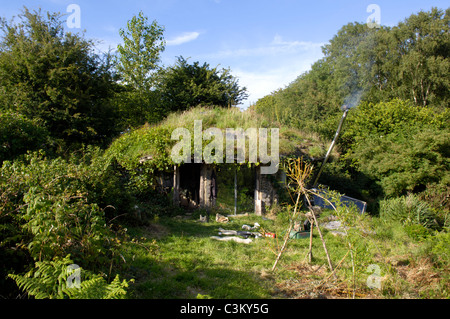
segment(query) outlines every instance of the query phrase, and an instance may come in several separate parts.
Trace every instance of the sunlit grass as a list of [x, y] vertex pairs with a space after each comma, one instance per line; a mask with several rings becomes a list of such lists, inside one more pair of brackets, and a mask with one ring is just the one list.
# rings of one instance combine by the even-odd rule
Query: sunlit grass
[[[275, 250], [283, 244], [281, 237], [287, 226], [287, 213], [282, 210], [270, 219], [252, 214], [235, 217], [231, 215], [228, 223], [216, 223], [213, 216], [208, 223], [198, 222], [199, 211], [183, 218], [161, 218], [150, 226], [130, 228], [128, 233], [135, 238], [146, 238], [138, 245], [129, 245], [123, 254], [128, 264], [127, 276], [136, 280], [130, 287], [130, 298], [195, 298], [199, 297], [232, 299], [303, 298], [317, 298], [317, 291], [330, 297], [352, 298], [354, 289], [356, 298], [364, 297], [377, 298], [444, 297], [449, 294], [448, 270], [441, 271], [442, 281], [437, 277], [439, 273], [428, 260], [428, 254], [424, 247], [428, 244], [411, 240], [399, 224], [386, 225], [377, 218], [369, 218], [369, 224], [374, 233], [361, 236], [354, 242], [354, 255], [350, 257], [346, 240], [323, 228], [322, 231], [338, 280], [332, 280], [323, 246], [318, 234], [314, 231], [312, 264], [308, 263], [309, 238], [291, 239], [275, 271], [270, 272], [276, 257]], [[257, 221], [265, 231], [278, 233], [279, 239], [267, 238], [258, 239], [249, 244], [217, 241], [209, 237], [218, 235], [218, 229], [241, 230], [243, 225], [253, 225]], [[381, 273], [381, 289], [371, 289], [367, 286], [368, 268], [370, 264], [379, 265]], [[404, 274], [417, 276], [420, 280], [409, 278]], [[429, 287], [420, 283], [427, 280], [431, 283]], [[352, 269], [352, 257], [357, 268]], [[326, 214], [318, 222], [325, 222]], [[421, 275], [423, 269], [428, 271]]]

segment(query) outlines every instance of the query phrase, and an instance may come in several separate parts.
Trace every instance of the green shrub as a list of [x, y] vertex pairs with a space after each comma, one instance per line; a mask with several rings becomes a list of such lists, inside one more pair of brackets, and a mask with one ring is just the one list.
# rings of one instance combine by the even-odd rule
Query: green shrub
[[56, 256], [62, 256], [68, 253], [72, 254], [80, 260], [93, 263], [97, 262], [105, 252], [104, 248], [108, 248], [107, 241], [111, 235], [108, 231], [103, 216], [103, 211], [95, 204], [89, 204], [84, 196], [69, 192], [53, 195], [48, 194], [42, 187], [32, 187], [24, 197], [24, 202], [26, 206], [23, 210], [24, 229], [32, 235], [32, 239], [27, 246], [31, 255], [40, 260], [48, 260]]
[[445, 265], [448, 267], [448, 265], [450, 262], [450, 233], [448, 228], [446, 231], [442, 231], [438, 233], [429, 240], [432, 244], [432, 252], [437, 258], [439, 260]]
[[93, 156], [88, 162], [87, 158], [77, 163], [60, 159], [46, 159], [43, 154], [28, 154], [24, 160], [4, 163], [0, 170], [0, 211], [4, 212], [0, 217], [0, 226], [9, 230], [0, 235], [3, 246], [13, 248], [22, 247], [36, 260], [49, 260], [57, 256], [62, 257], [70, 254], [82, 264], [90, 269], [100, 269], [110, 264], [118, 245], [117, 237], [122, 235], [117, 232], [117, 228], [113, 231], [110, 221], [115, 215], [106, 216], [106, 211], [117, 212], [109, 206], [122, 201], [126, 202], [127, 190], [120, 187], [119, 178], [108, 162], [102, 161], [98, 154]]
[[430, 230], [423, 226], [424, 225], [419, 225], [413, 224], [415, 225], [409, 225], [404, 227], [406, 232], [410, 238], [411, 238], [418, 241], [422, 241], [428, 237], [430, 236]]
[[12, 160], [18, 156], [24, 154], [29, 150], [36, 150], [43, 147], [47, 141], [49, 134], [47, 130], [36, 120], [31, 120], [18, 113], [7, 111], [0, 111], [0, 164], [6, 160]]
[[426, 202], [422, 201], [414, 194], [409, 194], [411, 195], [401, 197], [383, 200], [380, 203], [380, 218], [387, 223], [394, 221], [401, 222], [404, 226], [417, 225], [421, 225], [429, 229], [437, 229], [439, 226], [436, 220], [436, 215]]
[[[450, 147], [450, 133], [448, 129], [449, 111], [439, 113], [430, 108], [416, 107], [409, 103], [399, 100], [394, 100], [390, 102], [374, 104], [368, 103], [362, 103], [354, 112], [350, 113], [348, 121], [340, 143], [344, 153], [343, 157], [351, 162], [352, 167], [375, 181], [380, 187], [382, 191], [380, 195], [392, 197], [405, 195], [409, 192], [418, 193], [423, 191], [432, 185], [443, 185], [448, 184], [449, 151]], [[440, 198], [439, 194], [446, 191], [436, 187], [433, 197]]]

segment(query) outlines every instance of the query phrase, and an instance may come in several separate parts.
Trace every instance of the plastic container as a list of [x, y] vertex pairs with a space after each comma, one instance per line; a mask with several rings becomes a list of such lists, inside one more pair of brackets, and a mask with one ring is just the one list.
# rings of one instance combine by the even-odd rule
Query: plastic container
[[289, 237], [289, 238], [293, 239], [308, 238], [310, 237], [310, 232], [308, 231], [299, 231], [301, 232], [295, 231], [291, 231]]

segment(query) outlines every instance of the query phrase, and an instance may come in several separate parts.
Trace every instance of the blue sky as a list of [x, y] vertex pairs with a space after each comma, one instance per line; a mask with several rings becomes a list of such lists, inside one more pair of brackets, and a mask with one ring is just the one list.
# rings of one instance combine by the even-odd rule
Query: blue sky
[[270, 0], [120, 0], [105, 1], [85, 0], [43, 0], [11, 1], [0, 0], [0, 16], [9, 19], [20, 12], [24, 5], [31, 9], [41, 8], [45, 11], [66, 13], [69, 4], [77, 4], [81, 10], [80, 18], [81, 28], [69, 30], [73, 32], [85, 31], [86, 38], [99, 40], [98, 50], [106, 50], [110, 47], [115, 48], [121, 41], [118, 29], [126, 27], [127, 21], [141, 10], [151, 21], [155, 20], [165, 28], [166, 49], [162, 56], [162, 63], [167, 66], [174, 64], [178, 55], [189, 59], [191, 63], [197, 61], [209, 63], [213, 67], [217, 66], [231, 69], [233, 75], [239, 79], [240, 85], [248, 87], [249, 99], [241, 106], [244, 108], [277, 89], [283, 88], [309, 69], [312, 64], [322, 57], [321, 46], [327, 43], [338, 31], [344, 25], [350, 22], [365, 23], [373, 11], [368, 12], [368, 5], [373, 4], [379, 5], [381, 24], [392, 26], [421, 10], [429, 10], [434, 6], [444, 9], [450, 7], [450, 0]]

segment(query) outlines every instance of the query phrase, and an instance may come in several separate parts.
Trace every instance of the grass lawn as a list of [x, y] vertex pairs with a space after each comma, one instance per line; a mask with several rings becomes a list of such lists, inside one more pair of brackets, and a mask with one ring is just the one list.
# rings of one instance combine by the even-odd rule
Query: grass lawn
[[[286, 219], [282, 214], [273, 219], [264, 219], [259, 216], [230, 217], [229, 223], [218, 223], [213, 220], [207, 223], [198, 222], [198, 212], [190, 216], [181, 216], [177, 218], [161, 218], [143, 227], [128, 228], [128, 233], [139, 244], [126, 244], [122, 252], [128, 279], [134, 278], [135, 282], [130, 285], [129, 298], [142, 299], [177, 299], [206, 298], [229, 299], [306, 298], [438, 298], [449, 298], [449, 268], [445, 265], [439, 269], [428, 258], [423, 243], [411, 241], [400, 229], [372, 224], [377, 234], [364, 236], [354, 242], [353, 265], [345, 239], [322, 229], [326, 243], [337, 277], [332, 277], [320, 238], [315, 230], [313, 244], [313, 262], [308, 264], [306, 256], [309, 248], [309, 238], [291, 240], [275, 271], [271, 271], [276, 256], [273, 251], [277, 244], [277, 239], [269, 238], [254, 239], [250, 244], [217, 241], [209, 237], [218, 235], [218, 229], [242, 230], [242, 224], [253, 225], [256, 221], [267, 231], [282, 233], [286, 228]], [[379, 265], [380, 277], [376, 277], [382, 284], [380, 289], [372, 289], [367, 286], [369, 276], [368, 265]]]
[[143, 237], [156, 240], [158, 248], [151, 252], [142, 249], [138, 246], [129, 247], [126, 253], [129, 258], [134, 259], [134, 267], [137, 272], [132, 297], [139, 298], [194, 298], [202, 296], [216, 298], [272, 298], [274, 291], [274, 278], [267, 273], [273, 263], [275, 255], [266, 247], [269, 239], [258, 239], [249, 244], [245, 244], [233, 242], [222, 242], [210, 238], [210, 236], [217, 236], [219, 228], [235, 230], [241, 230], [243, 224], [253, 225], [254, 221], [269, 228], [275, 225], [274, 221], [266, 220], [256, 216], [234, 218], [226, 224], [213, 221], [206, 223], [201, 223], [193, 219], [161, 218], [159, 222], [143, 228], [129, 229], [129, 233], [137, 237]]

